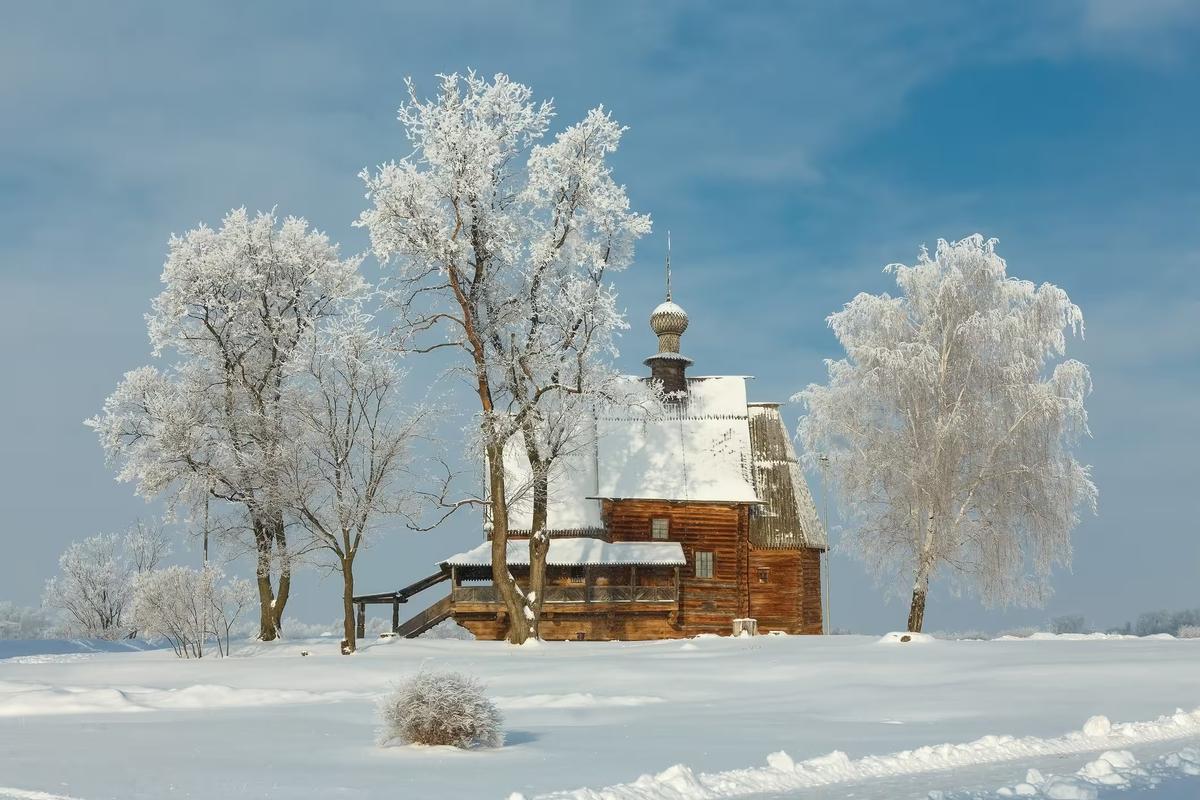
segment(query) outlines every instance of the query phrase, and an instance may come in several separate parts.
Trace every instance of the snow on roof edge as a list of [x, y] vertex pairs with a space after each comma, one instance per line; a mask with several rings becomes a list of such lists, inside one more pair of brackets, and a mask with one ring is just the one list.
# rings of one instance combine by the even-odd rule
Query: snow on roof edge
[[[555, 566], [611, 565], [631, 565], [680, 566], [686, 563], [681, 545], [677, 542], [608, 542], [598, 539], [583, 537], [574, 538], [565, 537], [552, 539], [547, 557], [547, 564]], [[437, 564], [441, 565], [460, 566], [488, 566], [491, 562], [491, 541], [486, 541], [471, 550], [453, 555]], [[510, 540], [507, 544], [507, 564], [522, 566], [529, 564], [528, 540]]]

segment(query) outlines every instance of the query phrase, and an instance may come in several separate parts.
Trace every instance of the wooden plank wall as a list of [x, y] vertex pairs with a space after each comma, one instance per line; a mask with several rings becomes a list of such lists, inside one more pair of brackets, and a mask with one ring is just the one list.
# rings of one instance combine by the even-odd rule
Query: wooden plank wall
[[801, 579], [802, 592], [801, 597], [801, 611], [802, 629], [798, 632], [809, 634], [823, 634], [822, 622], [823, 618], [821, 588], [821, 551], [813, 548], [807, 548], [800, 551]]
[[[681, 543], [687, 563], [681, 570], [681, 609], [676, 620], [660, 613], [551, 611], [545, 608], [542, 629], [544, 639], [574, 639], [582, 632], [586, 639], [650, 639], [687, 637], [702, 633], [730, 634], [734, 617], [757, 617], [760, 631], [778, 630], [796, 634], [820, 634], [822, 630], [820, 551], [815, 549], [752, 549], [749, 544], [749, 507], [736, 504], [692, 504], [645, 500], [603, 501], [604, 520], [611, 541], [651, 541], [651, 520], [659, 517], [670, 519], [668, 540]], [[481, 639], [501, 639], [507, 631], [504, 622], [493, 615], [456, 614], [457, 621]], [[592, 568], [591, 579], [597, 585], [622, 585], [628, 582], [627, 568]], [[671, 568], [639, 567], [638, 584], [661, 585], [674, 579]], [[715, 575], [710, 579], [695, 577], [695, 551], [714, 552]], [[551, 585], [570, 585], [578, 581], [552, 568], [550, 580]], [[768, 583], [759, 584], [758, 568], [768, 569]]]
[[[760, 549], [752, 548], [750, 552], [750, 615], [758, 620], [759, 631], [777, 630], [792, 634], [820, 634], [822, 621], [820, 583], [820, 551], [813, 549], [794, 550], [788, 549]], [[760, 583], [760, 570], [766, 570], [767, 583]]]
[[[651, 519], [669, 518], [669, 540], [682, 544], [687, 564], [681, 570], [681, 611], [676, 636], [691, 636], [700, 633], [730, 634], [732, 618], [746, 615], [749, 610], [747, 586], [748, 542], [748, 514], [746, 505], [692, 504], [644, 500], [604, 501], [603, 510], [612, 541], [651, 541]], [[708, 579], [695, 577], [695, 551], [714, 552], [714, 578]]]
[[[671, 624], [668, 612], [639, 613], [635, 612], [544, 612], [540, 629], [542, 638], [548, 640], [576, 640], [582, 632], [585, 640], [651, 640], [677, 638], [686, 635]], [[469, 630], [477, 639], [492, 640], [503, 639], [507, 633], [507, 625], [496, 619], [494, 615], [456, 614], [456, 622]]]

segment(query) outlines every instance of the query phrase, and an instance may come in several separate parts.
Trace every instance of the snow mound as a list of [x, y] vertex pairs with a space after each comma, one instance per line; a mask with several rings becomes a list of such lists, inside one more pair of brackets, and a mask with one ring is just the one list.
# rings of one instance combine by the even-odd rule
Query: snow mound
[[40, 684], [22, 684], [5, 682], [0, 684], [0, 717], [18, 717], [43, 715], [133, 712], [147, 710], [131, 700], [125, 692], [112, 688], [96, 688], [92, 689], [57, 687]]
[[1095, 800], [1103, 790], [1113, 789], [1122, 790], [1158, 787], [1162, 780], [1171, 777], [1200, 775], [1200, 750], [1192, 747], [1159, 758], [1154, 762], [1143, 765], [1127, 750], [1107, 751], [1084, 765], [1072, 775], [1044, 775], [1035, 769], [1028, 770], [1025, 780], [1011, 787], [1001, 787], [995, 793], [1001, 797], [1033, 797], [1051, 800]]
[[570, 693], [566, 694], [545, 694], [498, 697], [494, 698], [494, 702], [497, 707], [507, 710], [517, 709], [548, 708], [564, 709], [638, 706], [664, 702], [664, 698], [655, 696], [599, 696], [588, 693]]
[[926, 634], [913, 632], [890, 632], [882, 636], [878, 641], [882, 644], [924, 644], [936, 641], [935, 637]]
[[1100, 632], [1084, 633], [1063, 633], [1035, 632], [1025, 636], [1020, 636], [1008, 634], [996, 637], [992, 641], [1107, 641], [1130, 640], [1174, 640], [1177, 638], [1170, 634], [1153, 634], [1145, 636], [1139, 636], [1131, 634], [1114, 634]]
[[[1139, 768], [1129, 751], [1114, 749], [1125, 745], [1200, 736], [1200, 707], [1190, 713], [1181, 711], [1151, 721], [1113, 724], [1104, 717], [1091, 717], [1082, 729], [1052, 738], [989, 735], [967, 743], [931, 745], [895, 753], [852, 759], [840, 751], [798, 762], [782, 751], [769, 754], [766, 766], [699, 775], [684, 765], [676, 765], [655, 775], [643, 775], [634, 782], [597, 789], [584, 788], [542, 795], [537, 800], [641, 800], [652, 797], [667, 800], [714, 800], [718, 798], [736, 798], [771, 793], [791, 793], [803, 789], [857, 781], [923, 773], [1033, 757], [1081, 753], [1113, 746], [1072, 776], [1043, 776], [1035, 769], [1028, 770], [1025, 781], [997, 792], [1001, 796], [1038, 796], [1054, 800], [1096, 800], [1099, 786], [1119, 786]], [[1200, 773], [1200, 755], [1194, 762], [1177, 753], [1178, 770], [1193, 764]]]
[[303, 690], [234, 688], [229, 686], [200, 684], [174, 689], [152, 689], [140, 687], [63, 687], [32, 683], [0, 682], [0, 717], [16, 717], [70, 714], [138, 712], [158, 710], [207, 710], [232, 707], [247, 707], [322, 702], [353, 697], [353, 693], [345, 692], [316, 693]]
[[53, 794], [41, 791], [32, 791], [0, 786], [0, 798], [11, 798], [15, 800], [78, 800], [77, 798], [71, 797], [65, 795]]
[[148, 692], [145, 701], [148, 707], [160, 709], [207, 709], [227, 707], [245, 707], [322, 702], [353, 697], [353, 693], [340, 691], [320, 693], [303, 690], [269, 689], [251, 689], [237, 688], [221, 685], [195, 685], [174, 690]]

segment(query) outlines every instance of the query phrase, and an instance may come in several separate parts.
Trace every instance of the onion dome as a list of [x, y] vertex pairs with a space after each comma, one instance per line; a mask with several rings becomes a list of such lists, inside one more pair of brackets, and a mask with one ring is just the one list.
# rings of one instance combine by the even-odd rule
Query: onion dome
[[666, 300], [658, 305], [650, 315], [650, 326], [658, 340], [657, 353], [644, 360], [644, 364], [651, 367], [652, 378], [661, 382], [665, 391], [681, 397], [686, 393], [687, 387], [685, 370], [693, 361], [680, 353], [680, 338], [688, 327], [689, 319], [685, 310], [671, 300], [670, 263], [670, 240], [668, 231], [668, 252], [666, 262]]
[[[686, 312], [680, 305], [668, 300], [656, 306], [650, 317], [650, 327], [657, 336], [672, 335], [679, 338], [686, 330], [690, 321]], [[676, 338], [676, 350], [679, 342]]]

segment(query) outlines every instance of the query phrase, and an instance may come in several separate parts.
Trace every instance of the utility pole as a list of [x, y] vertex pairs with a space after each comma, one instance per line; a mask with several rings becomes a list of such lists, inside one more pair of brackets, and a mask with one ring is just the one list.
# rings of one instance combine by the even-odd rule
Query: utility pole
[[823, 609], [824, 615], [823, 630], [826, 635], [830, 635], [830, 599], [831, 595], [830, 586], [830, 553], [831, 543], [828, 522], [828, 506], [827, 473], [829, 462], [828, 454], [821, 454], [818, 458], [820, 466], [821, 475], [823, 510], [823, 522], [827, 543], [823, 556], [825, 564], [822, 571], [824, 588], [824, 595]]

